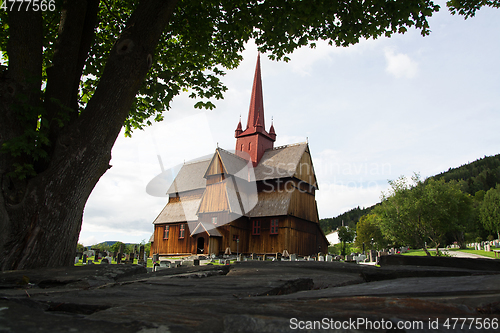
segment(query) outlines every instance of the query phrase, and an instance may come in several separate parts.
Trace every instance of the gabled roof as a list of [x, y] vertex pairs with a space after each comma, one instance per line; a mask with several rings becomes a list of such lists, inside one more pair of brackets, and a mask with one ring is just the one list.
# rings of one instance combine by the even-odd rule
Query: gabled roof
[[198, 219], [196, 214], [201, 201], [201, 197], [196, 199], [179, 201], [175, 202], [169, 202], [163, 209], [157, 217], [153, 223], [154, 224], [171, 223], [191, 221], [197, 221]]
[[211, 237], [215, 236], [216, 237], [222, 237], [222, 235], [216, 228], [216, 227], [213, 223], [207, 222], [202, 222], [200, 221], [192, 231], [190, 235], [191, 236], [192, 236], [199, 233], [206, 232]]
[[207, 169], [210, 162], [210, 159], [184, 164], [175, 178], [172, 184], [167, 191], [167, 194], [172, 194], [198, 189], [203, 189], [206, 185], [206, 181], [203, 177]]
[[210, 162], [204, 175], [205, 178], [213, 173], [213, 169], [214, 170], [219, 168], [212, 166], [220, 161], [222, 165], [223, 170], [219, 171], [231, 175], [244, 179], [248, 179], [248, 172], [249, 164], [251, 167], [251, 162], [243, 158], [221, 148], [217, 148]]
[[295, 174], [301, 158], [309, 145], [306, 143], [299, 143], [297, 144], [287, 145], [268, 150], [264, 154], [258, 165], [254, 169], [256, 181], [257, 180], [273, 179], [278, 178], [293, 177]]

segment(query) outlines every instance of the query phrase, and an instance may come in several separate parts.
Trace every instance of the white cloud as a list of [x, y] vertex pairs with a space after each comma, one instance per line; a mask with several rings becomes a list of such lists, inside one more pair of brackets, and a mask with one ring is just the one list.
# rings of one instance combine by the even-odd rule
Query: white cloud
[[387, 63], [386, 70], [389, 73], [393, 75], [397, 78], [403, 78], [401, 77], [409, 78], [413, 78], [417, 76], [418, 70], [418, 63], [412, 60], [408, 55], [401, 53], [395, 53], [393, 49], [386, 48], [384, 52]]

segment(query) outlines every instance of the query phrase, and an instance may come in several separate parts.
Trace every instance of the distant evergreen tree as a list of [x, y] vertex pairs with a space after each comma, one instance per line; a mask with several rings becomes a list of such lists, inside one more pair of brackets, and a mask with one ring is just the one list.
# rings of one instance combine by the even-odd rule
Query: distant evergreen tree
[[360, 208], [359, 206], [333, 218], [320, 219], [320, 226], [325, 233], [326, 234], [336, 230], [344, 224], [344, 226], [348, 226], [354, 230], [356, 229], [356, 225], [359, 220], [362, 216], [370, 213], [374, 206], [366, 208]]
[[461, 166], [457, 168], [451, 168], [444, 172], [429, 178], [437, 180], [443, 179], [447, 182], [454, 180], [460, 183], [464, 192], [473, 195], [477, 192], [482, 190], [486, 192], [500, 183], [500, 154], [482, 158], [470, 163]]
[[[486, 156], [475, 161], [461, 166], [457, 168], [450, 168], [446, 171], [428, 178], [425, 182], [429, 182], [432, 179], [437, 181], [444, 178], [445, 182], [457, 181], [460, 186], [462, 191], [473, 196], [480, 191], [486, 192], [500, 184], [500, 154], [492, 156]], [[322, 229], [326, 234], [339, 228], [344, 221], [344, 225], [355, 229], [357, 223], [361, 217], [370, 213], [378, 204], [373, 206], [365, 208], [358, 207], [350, 210], [333, 218], [327, 218], [321, 219], [319, 223]], [[478, 230], [470, 233], [474, 234], [484, 234], [484, 229], [478, 224]], [[476, 217], [474, 222], [478, 222], [480, 217]]]

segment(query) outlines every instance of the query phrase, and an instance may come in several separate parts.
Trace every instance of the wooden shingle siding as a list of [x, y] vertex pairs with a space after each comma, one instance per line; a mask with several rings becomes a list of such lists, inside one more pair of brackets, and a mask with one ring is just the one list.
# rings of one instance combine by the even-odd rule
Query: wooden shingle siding
[[292, 194], [288, 214], [294, 216], [298, 217], [304, 220], [312, 221], [317, 223], [319, 221], [316, 208], [316, 201], [314, 195], [307, 192], [296, 189]]
[[227, 199], [226, 186], [226, 182], [221, 182], [213, 184], [207, 186], [202, 200], [199, 209], [199, 213], [211, 212], [228, 211], [229, 209], [229, 205]]
[[208, 176], [215, 175], [219, 175], [224, 173], [224, 167], [220, 158], [218, 154], [216, 153], [212, 159], [209, 166], [206, 171], [205, 175], [206, 179]]
[[297, 165], [295, 172], [295, 177], [317, 188], [317, 182], [311, 157], [308, 148], [301, 157], [299, 162]]

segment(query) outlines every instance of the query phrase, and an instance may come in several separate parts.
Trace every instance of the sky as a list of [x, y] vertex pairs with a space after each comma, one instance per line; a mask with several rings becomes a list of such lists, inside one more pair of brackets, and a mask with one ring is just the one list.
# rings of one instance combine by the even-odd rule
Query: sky
[[[302, 48], [293, 53], [288, 63], [271, 61], [265, 54], [261, 55], [261, 63], [266, 131], [273, 121], [277, 136], [274, 147], [308, 141], [319, 186], [316, 196], [320, 218], [334, 217], [356, 207], [368, 207], [380, 201], [381, 193], [388, 190], [388, 180], [417, 173], [425, 178], [483, 157], [500, 154], [500, 13], [498, 9], [483, 8], [471, 19], [451, 15], [444, 6], [445, 1], [437, 1], [443, 8], [429, 20], [432, 33], [423, 38], [419, 31], [411, 29], [405, 34], [392, 37], [366, 40], [347, 48], [330, 46], [320, 42], [316, 49]], [[208, 111], [193, 108], [195, 101], [185, 94], [177, 97], [170, 111], [165, 112], [165, 120], [125, 138], [122, 132], [112, 151], [111, 169], [101, 178], [86, 204], [79, 242], [87, 246], [104, 241], [147, 242], [154, 231], [153, 222], [169, 199], [165, 196], [151, 196], [146, 191], [147, 184], [164, 170], [177, 169], [185, 162], [214, 153], [217, 146], [229, 150], [235, 149], [234, 131], [241, 116], [245, 127], [257, 55], [256, 45], [249, 43], [243, 53], [244, 59], [238, 68], [228, 72], [223, 81], [228, 88], [224, 100], [215, 101], [216, 109]]]

